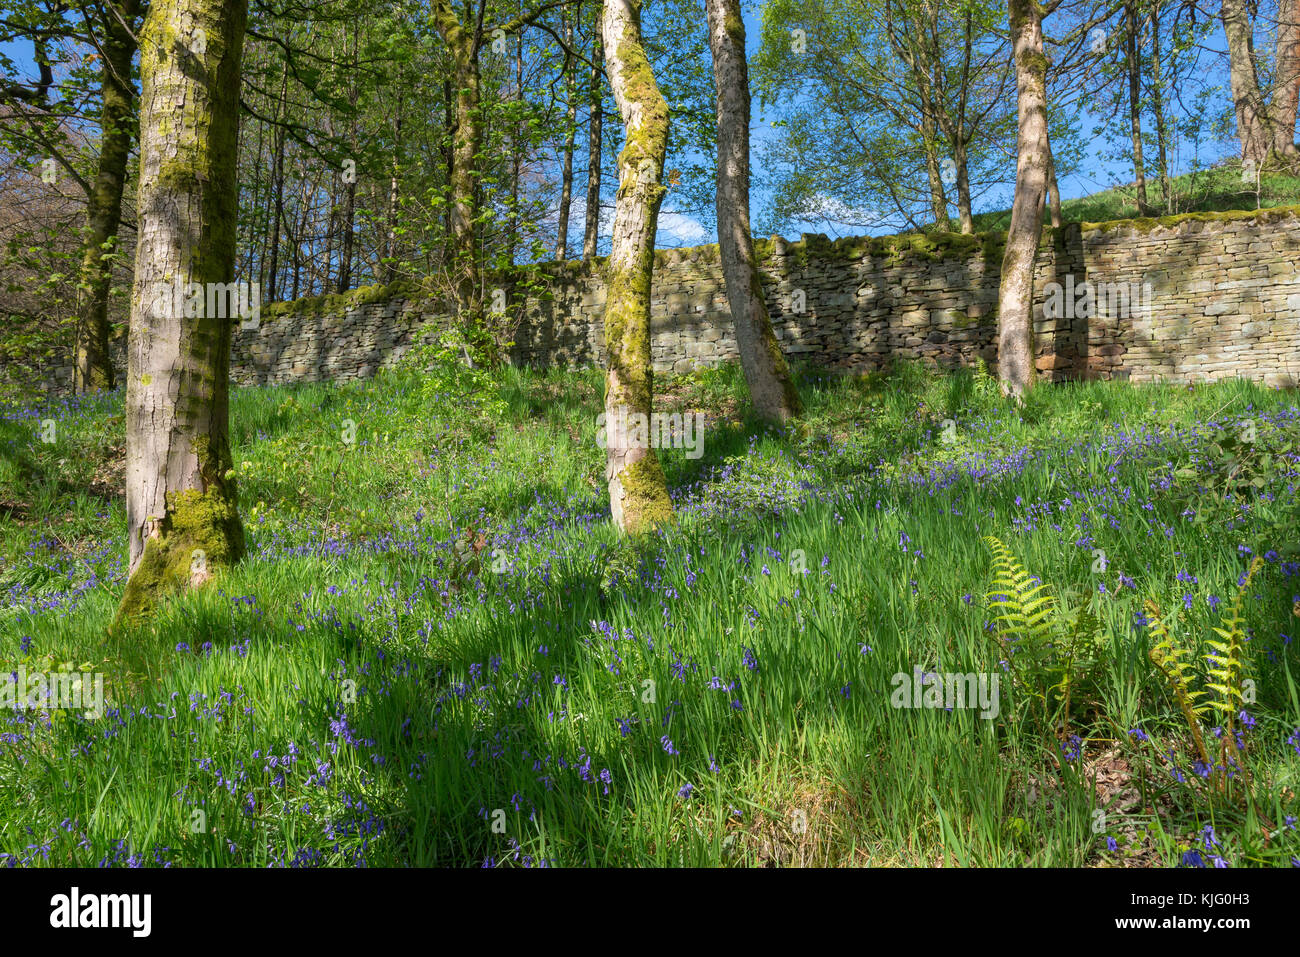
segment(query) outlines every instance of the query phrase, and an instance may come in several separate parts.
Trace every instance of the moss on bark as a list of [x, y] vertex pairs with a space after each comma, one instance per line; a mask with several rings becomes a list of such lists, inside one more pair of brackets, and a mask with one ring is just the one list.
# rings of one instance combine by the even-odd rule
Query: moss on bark
[[220, 572], [232, 567], [244, 554], [245, 540], [234, 494], [220, 485], [204, 491], [191, 489], [167, 494], [167, 514], [159, 524], [157, 532], [146, 540], [142, 559], [131, 576], [113, 624], [114, 629], [150, 616], [161, 601], [171, 595], [201, 586]]

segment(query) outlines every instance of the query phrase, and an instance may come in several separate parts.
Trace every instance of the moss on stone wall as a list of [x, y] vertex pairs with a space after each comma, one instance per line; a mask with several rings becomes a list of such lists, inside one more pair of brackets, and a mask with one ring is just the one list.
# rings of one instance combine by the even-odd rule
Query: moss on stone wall
[[1128, 230], [1147, 233], [1159, 228], [1174, 228], [1188, 222], [1206, 222], [1211, 223], [1245, 221], [1255, 221], [1261, 223], [1272, 222], [1300, 216], [1300, 205], [1262, 208], [1258, 210], [1234, 210], [1187, 213], [1162, 217], [1145, 217], [1099, 222], [1084, 222], [1079, 224], [1082, 231], [1107, 233]]

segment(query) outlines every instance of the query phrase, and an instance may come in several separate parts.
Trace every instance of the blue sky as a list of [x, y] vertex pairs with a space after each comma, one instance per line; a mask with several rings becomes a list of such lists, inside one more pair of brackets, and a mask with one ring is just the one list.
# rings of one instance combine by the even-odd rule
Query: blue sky
[[[1080, 129], [1087, 144], [1085, 151], [1087, 157], [1078, 172], [1062, 177], [1058, 185], [1063, 199], [1075, 198], [1133, 181], [1132, 165], [1103, 158], [1099, 155], [1107, 146], [1100, 138], [1091, 138], [1091, 132], [1098, 124], [1098, 118], [1086, 110], [1080, 110]], [[716, 235], [696, 220], [672, 211], [670, 203], [666, 203], [667, 222], [661, 220], [658, 244], [669, 246], [689, 245], [716, 241]], [[864, 233], [862, 227], [826, 219], [793, 222], [786, 230], [787, 236], [803, 232], [821, 232], [832, 236]], [[1226, 48], [1221, 27], [1216, 23], [1215, 30], [1206, 38], [1204, 63], [1222, 71], [1222, 82], [1226, 87]], [[744, 9], [748, 56], [757, 56], [761, 32], [761, 3]], [[751, 150], [757, 164], [763, 143], [779, 133], [760, 117], [755, 99], [751, 136]], [[1208, 165], [1228, 155], [1236, 155], [1234, 142], [1201, 144], [1197, 157], [1201, 165]], [[975, 204], [975, 213], [1010, 207], [1011, 183], [1004, 188], [992, 191]], [[759, 182], [758, 169], [755, 165], [751, 200], [755, 223], [763, 218], [759, 212], [769, 199]], [[1184, 140], [1181, 161], [1173, 170], [1175, 174], [1185, 172], [1192, 158]], [[888, 232], [893, 230], [881, 229], [874, 232]], [[1220, 60], [1215, 58], [1216, 54], [1225, 56]]]
[[[1098, 154], [1105, 144], [1098, 140], [1089, 143], [1086, 152], [1090, 158], [1079, 173], [1062, 177], [1060, 185], [1063, 198], [1074, 198], [1132, 180], [1131, 166], [1100, 158]], [[658, 244], [662, 246], [684, 246], [716, 241], [716, 234], [697, 219], [674, 208], [670, 197], [661, 213]], [[790, 236], [805, 231], [841, 235], [863, 232], [862, 228], [828, 220], [792, 222], [784, 231]], [[752, 58], [757, 52], [760, 35], [760, 5], [751, 5], [744, 10], [748, 51]], [[754, 120], [751, 132], [751, 145], [757, 164], [763, 143], [778, 133], [759, 115], [756, 102]], [[1235, 152], [1235, 142], [1202, 144], [1198, 158], [1203, 165]], [[975, 212], [1009, 206], [1011, 189], [1009, 183], [1003, 190], [991, 192], [976, 204]], [[571, 218], [575, 234], [571, 239], [571, 248], [581, 245], [581, 225], [584, 218], [583, 197], [579, 189], [575, 194]], [[32, 51], [28, 45], [0, 44], [0, 52], [9, 55], [23, 68], [31, 68]], [[751, 198], [755, 223], [763, 219], [761, 212], [768, 202], [756, 167]], [[1217, 27], [1204, 44], [1210, 52], [1221, 53], [1224, 48], [1222, 29]], [[1083, 110], [1081, 128], [1087, 137], [1096, 124], [1096, 119]], [[603, 238], [607, 237], [612, 208], [602, 211]], [[1184, 154], [1174, 172], [1184, 172], [1191, 154]], [[606, 205], [612, 203], [613, 186], [609, 183], [604, 200]], [[1226, 86], [1226, 60], [1213, 61], [1223, 72]]]

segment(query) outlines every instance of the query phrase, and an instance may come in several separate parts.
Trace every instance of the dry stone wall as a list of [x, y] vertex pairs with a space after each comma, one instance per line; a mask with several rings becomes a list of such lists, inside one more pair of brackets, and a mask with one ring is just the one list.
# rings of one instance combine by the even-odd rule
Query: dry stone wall
[[[1252, 213], [1226, 213], [1067, 226], [1045, 232], [1035, 277], [1036, 365], [1045, 378], [1200, 381], [1240, 375], [1278, 387], [1300, 384], [1300, 206]], [[834, 370], [867, 373], [901, 358], [944, 368], [995, 361], [1001, 234], [828, 239], [814, 235], [790, 244], [777, 237], [758, 243], [764, 288], [776, 335], [787, 356]], [[445, 323], [445, 309], [412, 286], [400, 286], [266, 307], [259, 328], [236, 330], [231, 377], [242, 385], [364, 378], [397, 362], [425, 330]], [[604, 363], [603, 316], [606, 291], [599, 262], [548, 264], [537, 269], [530, 290], [503, 285], [512, 332], [511, 362], [538, 368]], [[737, 358], [717, 246], [658, 252], [652, 297], [652, 355], [656, 371], [684, 371]]]
[[[1065, 226], [1045, 233], [1035, 277], [1036, 365], [1044, 377], [1192, 381], [1241, 376], [1280, 387], [1300, 383], [1300, 210], [1290, 208], [1253, 214], [1231, 213]], [[857, 238], [834, 241], [812, 235], [792, 244], [778, 238], [758, 244], [765, 291], [776, 335], [787, 356], [839, 371], [878, 371], [896, 359], [911, 359], [946, 368], [995, 361], [1001, 235]], [[242, 384], [366, 377], [400, 358], [423, 326], [444, 322], [437, 304], [425, 299], [395, 297], [316, 313], [272, 315], [257, 332], [243, 331], [236, 338], [233, 370]], [[681, 371], [738, 357], [716, 245], [658, 253], [652, 299], [652, 355], [656, 371]], [[513, 324], [512, 362], [538, 368], [604, 363], [603, 316], [606, 292], [599, 264], [566, 263], [540, 269], [541, 294], [503, 288]]]

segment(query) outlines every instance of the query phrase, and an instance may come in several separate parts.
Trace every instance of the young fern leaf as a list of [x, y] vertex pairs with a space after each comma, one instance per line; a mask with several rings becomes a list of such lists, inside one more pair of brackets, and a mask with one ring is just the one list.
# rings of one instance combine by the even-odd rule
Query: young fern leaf
[[1151, 633], [1155, 641], [1148, 653], [1150, 660], [1164, 675], [1172, 688], [1175, 698], [1192, 734], [1197, 751], [1202, 761], [1207, 765], [1211, 763], [1202, 732], [1199, 717], [1208, 710], [1204, 704], [1198, 705], [1196, 699], [1205, 693], [1193, 688], [1191, 683], [1194, 673], [1189, 664], [1186, 650], [1176, 643], [1173, 636], [1161, 618], [1160, 610], [1153, 601], [1146, 600], [1145, 607]]
[[986, 598], [1009, 641], [1017, 642], [1021, 649], [1028, 649], [1036, 653], [1051, 636], [1056, 620], [1056, 602], [1045, 583], [1035, 585], [1033, 577], [1016, 559], [1009, 549], [997, 537], [989, 536], [985, 538], [993, 554], [993, 580]]
[[1254, 576], [1262, 565], [1262, 560], [1257, 556], [1253, 561], [1231, 607], [1229, 614], [1223, 623], [1226, 627], [1216, 627], [1212, 630], [1221, 637], [1221, 641], [1211, 640], [1207, 642], [1214, 652], [1212, 666], [1208, 671], [1207, 687], [1216, 693], [1210, 703], [1212, 708], [1224, 717], [1226, 728], [1231, 731], [1234, 717], [1244, 706], [1243, 681], [1247, 664], [1247, 651], [1243, 612], [1245, 597]]

